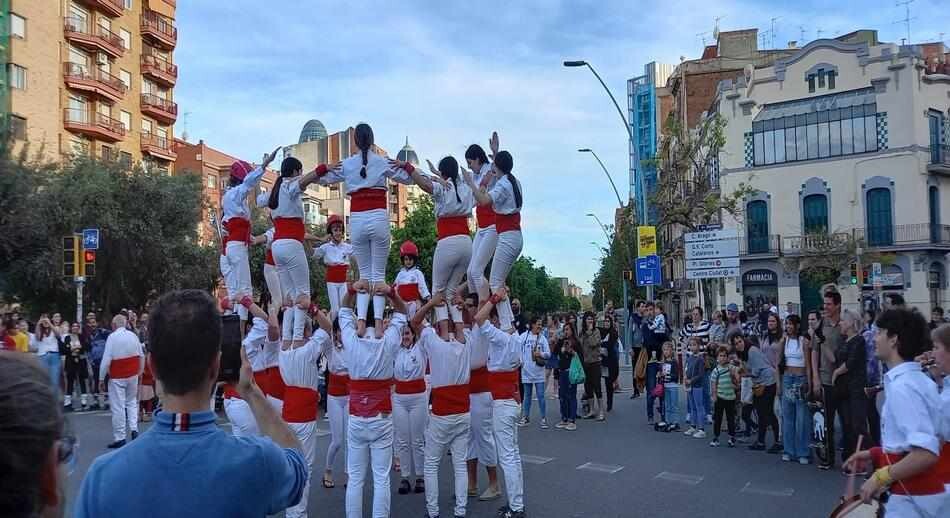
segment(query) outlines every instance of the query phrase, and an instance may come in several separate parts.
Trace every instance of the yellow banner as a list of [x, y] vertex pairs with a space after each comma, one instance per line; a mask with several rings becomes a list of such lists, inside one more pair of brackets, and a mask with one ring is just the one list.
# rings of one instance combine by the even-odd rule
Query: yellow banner
[[656, 226], [638, 226], [637, 229], [638, 257], [644, 257], [652, 255], [656, 255], [657, 250], [656, 233]]

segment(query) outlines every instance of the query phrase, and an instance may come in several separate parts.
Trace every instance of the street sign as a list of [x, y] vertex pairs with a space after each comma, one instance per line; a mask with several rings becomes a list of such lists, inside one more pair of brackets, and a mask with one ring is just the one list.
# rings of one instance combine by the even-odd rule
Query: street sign
[[653, 255], [636, 259], [636, 273], [638, 286], [659, 285], [661, 282], [660, 261], [658, 256]]
[[702, 231], [687, 233], [684, 234], [684, 239], [686, 243], [702, 241], [711, 241], [731, 239], [738, 239], [738, 231], [733, 228], [731, 229], [727, 229], [707, 231]]
[[879, 262], [873, 262], [872, 265], [872, 270], [871, 274], [872, 280], [872, 284], [874, 289], [882, 289], [884, 279], [883, 278], [882, 264]]
[[656, 226], [638, 226], [637, 229], [638, 257], [642, 258], [647, 256], [656, 255], [657, 248], [656, 235]]
[[688, 242], [685, 244], [686, 254], [686, 260], [711, 259], [738, 257], [738, 238], [730, 239]]
[[82, 235], [83, 243], [83, 249], [88, 250], [98, 250], [99, 246], [100, 239], [99, 233], [99, 229], [95, 228], [89, 228], [83, 230]]
[[708, 269], [725, 268], [739, 268], [739, 261], [738, 257], [725, 257], [727, 258], [705, 259], [686, 260], [686, 269], [689, 270]]
[[727, 267], [725, 268], [695, 270], [686, 270], [686, 278], [689, 280], [718, 278], [735, 277], [739, 277], [739, 268]]
[[721, 224], [707, 224], [697, 225], [697, 231], [702, 232], [718, 231], [723, 229], [723, 225]]

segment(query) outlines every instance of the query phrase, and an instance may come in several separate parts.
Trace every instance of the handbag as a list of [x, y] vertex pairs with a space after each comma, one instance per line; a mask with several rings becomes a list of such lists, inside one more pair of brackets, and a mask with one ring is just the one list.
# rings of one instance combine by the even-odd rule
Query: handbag
[[661, 382], [657, 382], [653, 389], [651, 394], [655, 397], [660, 398], [664, 397], [665, 389], [665, 385]]
[[578, 385], [583, 384], [586, 380], [586, 376], [582, 364], [579, 359], [577, 354], [575, 353], [571, 360], [569, 372], [569, 380], [571, 384]]
[[753, 397], [753, 388], [752, 379], [749, 377], [742, 377], [740, 383], [740, 401], [745, 404], [748, 404], [752, 403]]
[[756, 397], [760, 397], [764, 395], [765, 391], [765, 385], [761, 384], [753, 384], [752, 388], [752, 392], [755, 398]]

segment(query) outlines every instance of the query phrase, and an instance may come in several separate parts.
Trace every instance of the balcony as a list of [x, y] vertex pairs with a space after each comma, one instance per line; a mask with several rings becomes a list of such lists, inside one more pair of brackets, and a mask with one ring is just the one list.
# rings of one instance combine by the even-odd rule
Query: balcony
[[168, 50], [174, 49], [177, 43], [177, 29], [174, 25], [173, 20], [151, 10], [145, 10], [141, 17], [141, 29], [142, 37], [151, 43], [163, 49]]
[[931, 148], [931, 156], [930, 161], [927, 167], [929, 173], [950, 176], [950, 145], [944, 144]]
[[88, 21], [77, 18], [65, 18], [64, 33], [66, 39], [78, 46], [93, 52], [101, 51], [114, 58], [119, 58], [125, 53], [126, 49], [120, 36], [101, 26], [97, 25], [92, 29]]
[[851, 233], [844, 232], [834, 233], [815, 232], [804, 236], [783, 236], [782, 251], [783, 255], [791, 256], [798, 255], [807, 255], [819, 253], [824, 254], [846, 249], [851, 241]]
[[178, 66], [165, 60], [149, 54], [143, 54], [141, 57], [141, 69], [143, 74], [153, 80], [157, 83], [167, 87], [173, 87], [177, 81], [178, 71]]
[[782, 253], [781, 240], [781, 236], [777, 235], [768, 235], [766, 236], [744, 236], [739, 238], [739, 256], [747, 258], [765, 258], [778, 257]]
[[111, 17], [120, 17], [124, 12], [124, 4], [123, 0], [77, 0], [78, 2], [103, 13]]
[[66, 130], [88, 136], [95, 139], [110, 142], [116, 142], [124, 139], [126, 131], [124, 124], [118, 120], [102, 114], [84, 109], [72, 109], [66, 108], [64, 112], [64, 126]]
[[892, 227], [874, 227], [867, 229], [855, 229], [855, 237], [863, 241], [867, 248], [885, 251], [915, 250], [922, 249], [950, 251], [950, 225], [944, 225], [924, 223], [914, 224], [896, 225]]
[[171, 161], [177, 159], [177, 154], [171, 149], [171, 141], [166, 137], [162, 137], [153, 133], [143, 131], [141, 134], [141, 151], [145, 154], [160, 160]]
[[177, 119], [178, 108], [176, 103], [159, 97], [153, 94], [141, 94], [141, 111], [145, 114], [151, 116], [164, 123], [169, 124], [173, 124]]
[[122, 99], [127, 91], [127, 87], [119, 78], [97, 68], [75, 63], [66, 62], [64, 66], [64, 81], [67, 87], [98, 95], [111, 102], [117, 102]]

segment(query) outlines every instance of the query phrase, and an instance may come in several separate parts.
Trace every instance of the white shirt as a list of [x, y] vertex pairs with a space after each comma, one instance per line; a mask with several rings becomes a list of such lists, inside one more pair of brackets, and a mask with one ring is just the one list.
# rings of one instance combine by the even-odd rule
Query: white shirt
[[265, 335], [262, 351], [266, 368], [279, 367], [279, 358], [281, 343], [280, 337], [276, 340], [272, 341]]
[[939, 455], [940, 449], [940, 439], [938, 435], [938, 428], [940, 421], [940, 396], [937, 390], [937, 385], [923, 372], [917, 362], [909, 361], [891, 368], [884, 376], [883, 382], [885, 398], [881, 416], [881, 438], [883, 450], [890, 453], [905, 453], [910, 451], [911, 447], [918, 447]]
[[[435, 213], [437, 217], [470, 216], [475, 203], [474, 195], [468, 185], [460, 180], [457, 184], [450, 179], [448, 188], [436, 181], [432, 181], [432, 195], [435, 207]], [[456, 197], [456, 187], [457, 189], [458, 197]]]
[[253, 317], [252, 326], [245, 337], [242, 343], [248, 360], [251, 365], [253, 372], [263, 371], [268, 367], [267, 362], [267, 358], [263, 349], [264, 343], [268, 335], [268, 322], [258, 317]]
[[331, 240], [314, 248], [313, 255], [314, 259], [323, 260], [325, 265], [349, 265], [350, 257], [353, 253], [353, 246], [348, 242], [342, 241], [338, 244]]
[[281, 349], [279, 355], [279, 365], [280, 373], [286, 385], [318, 390], [320, 378], [319, 360], [326, 348], [330, 346], [331, 340], [329, 335], [322, 329], [317, 328], [312, 334], [307, 343], [300, 347], [289, 349]]
[[464, 331], [466, 342], [469, 346], [470, 356], [470, 369], [474, 370], [487, 366], [489, 355], [489, 343], [477, 329], [465, 329]]
[[488, 343], [489, 355], [487, 367], [490, 372], [502, 372], [515, 370], [522, 364], [521, 347], [521, 341], [518, 335], [503, 332], [486, 320], [478, 329], [481, 335], [481, 339]]
[[393, 378], [394, 372], [394, 362], [397, 351], [400, 347], [403, 328], [407, 323], [406, 316], [401, 313], [393, 313], [389, 325], [384, 332], [382, 339], [375, 339], [368, 329], [365, 336], [361, 339], [356, 332], [356, 324], [352, 309], [344, 307], [340, 309], [338, 317], [344, 348], [344, 359], [348, 368], [350, 378], [356, 380], [383, 380]]
[[801, 340], [798, 338], [787, 337], [784, 350], [786, 365], [789, 367], [805, 367], [805, 362], [804, 353]]
[[522, 365], [521, 377], [522, 383], [540, 383], [544, 382], [545, 376], [545, 367], [537, 365], [534, 361], [532, 352], [536, 349], [540, 349], [542, 358], [546, 359], [550, 357], [550, 351], [548, 342], [543, 332], [538, 335], [533, 335], [529, 330], [520, 336], [521, 343]]
[[337, 346], [339, 344], [334, 344], [326, 348], [325, 355], [327, 358], [327, 367], [330, 372], [335, 375], [348, 375], [348, 370], [346, 366], [344, 352], [341, 344]]
[[490, 163], [484, 163], [478, 172], [473, 172], [473, 180], [476, 186], [487, 191], [490, 191], [494, 185], [497, 179], [493, 171], [492, 164]]
[[417, 284], [421, 297], [424, 299], [428, 299], [430, 295], [424, 275], [418, 267], [414, 267], [408, 270], [403, 267], [394, 279], [394, 286]]
[[939, 425], [938, 434], [944, 442], [950, 442], [950, 375], [943, 377], [942, 389], [940, 393], [940, 405], [941, 405], [939, 414], [941, 418]]
[[50, 333], [42, 339], [37, 339], [35, 334], [30, 334], [30, 342], [37, 355], [41, 355], [49, 353], [59, 353], [59, 348], [56, 336], [50, 330]]
[[410, 381], [424, 378], [427, 359], [424, 349], [416, 344], [409, 348], [400, 347], [395, 359], [394, 372], [394, 376], [397, 381]]
[[454, 340], [448, 341], [442, 340], [432, 327], [427, 327], [421, 331], [417, 347], [423, 348], [428, 359], [430, 367], [430, 383], [433, 388], [448, 386], [468, 384], [470, 379], [470, 368], [469, 353], [467, 345]]
[[317, 180], [320, 185], [328, 185], [345, 181], [345, 188], [347, 195], [362, 189], [371, 188], [386, 189], [386, 179], [392, 179], [400, 183], [411, 183], [409, 176], [401, 169], [391, 168], [388, 160], [369, 150], [367, 154], [366, 176], [364, 179], [360, 174], [363, 165], [361, 152], [353, 155], [342, 161], [340, 168], [328, 171], [328, 173]]
[[118, 360], [130, 357], [136, 356], [140, 357], [140, 364], [139, 373], [144, 366], [144, 356], [143, 347], [136, 334], [125, 328], [121, 328], [112, 332], [107, 338], [100, 367], [100, 380], [105, 380], [108, 374], [110, 365], [113, 359]]
[[[494, 185], [488, 193], [492, 200], [493, 209], [496, 214], [510, 215], [519, 212], [521, 210], [516, 204], [513, 187], [509, 175], [505, 175], [497, 180]], [[521, 186], [520, 181], [516, 181], [520, 189]]]
[[250, 210], [247, 199], [248, 193], [255, 189], [263, 176], [265, 170], [261, 167], [257, 167], [246, 176], [241, 184], [228, 188], [222, 197], [222, 222], [225, 222], [234, 217], [250, 220]]
[[293, 178], [284, 178], [281, 182], [280, 188], [278, 192], [278, 207], [271, 210], [271, 217], [275, 219], [278, 218], [294, 218], [303, 219], [304, 215], [303, 207], [302, 194], [299, 184], [300, 176]]

